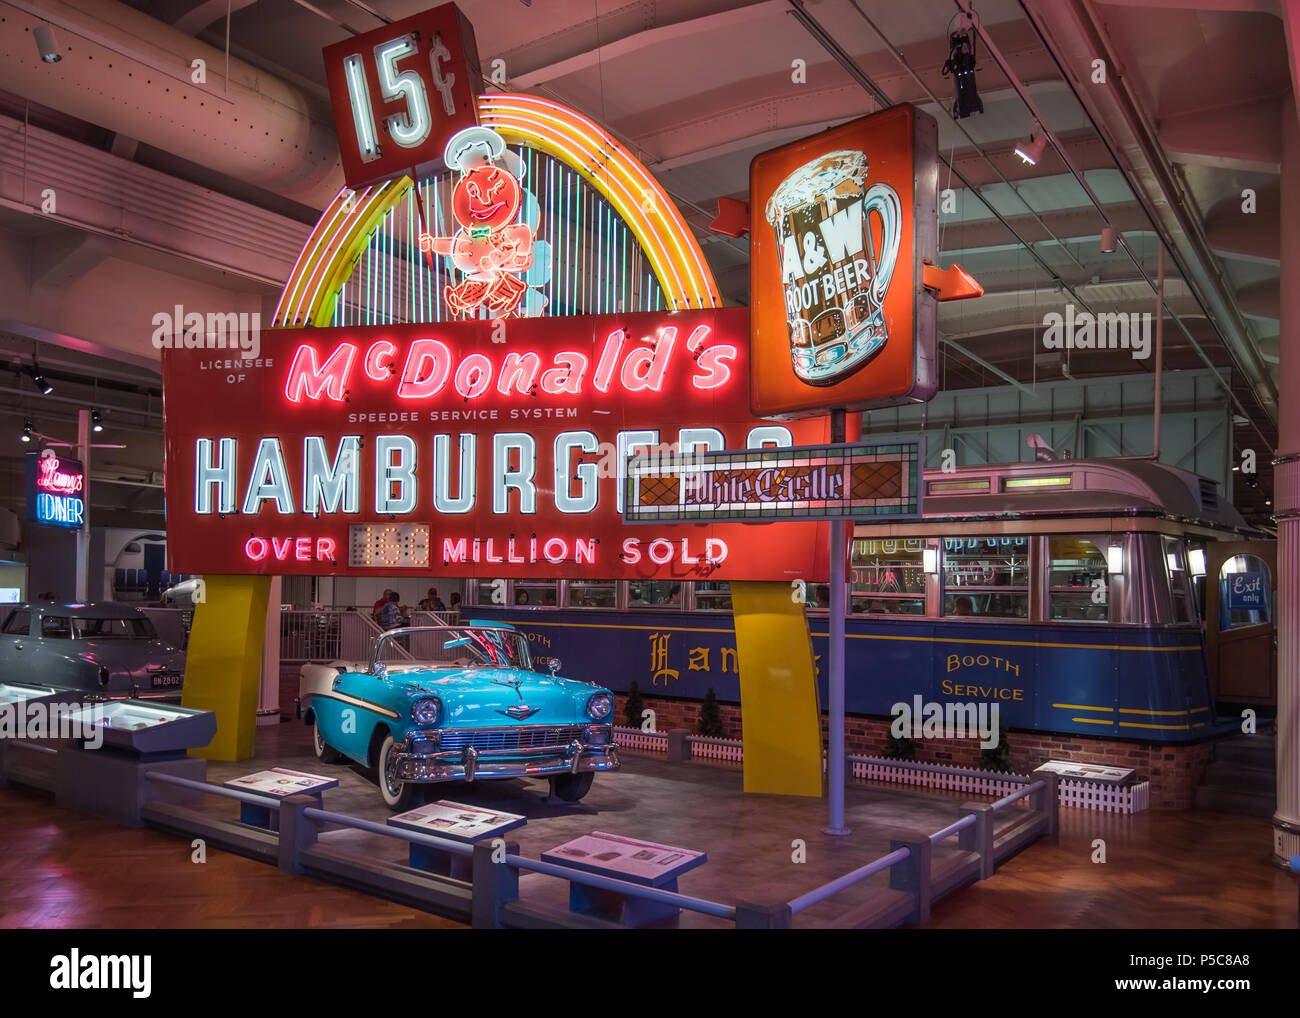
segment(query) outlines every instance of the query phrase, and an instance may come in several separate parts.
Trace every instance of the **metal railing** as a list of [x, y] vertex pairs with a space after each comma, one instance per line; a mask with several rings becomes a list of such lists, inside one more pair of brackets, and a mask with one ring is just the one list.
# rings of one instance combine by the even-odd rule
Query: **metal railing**
[[991, 804], [991, 808], [996, 811], [1045, 788], [1047, 782], [1040, 780], [1024, 786], [1018, 790], [1007, 795]]
[[464, 856], [472, 856], [473, 850], [472, 845], [402, 828], [390, 826], [313, 807], [305, 807], [302, 811], [303, 816], [323, 822], [332, 823], [358, 830], [395, 838]]
[[[377, 625], [367, 609], [313, 609], [284, 611], [280, 613], [281, 644], [280, 659], [287, 662], [365, 661], [369, 659], [373, 640], [385, 631]], [[418, 660], [443, 661], [442, 648], [416, 637], [409, 647], [397, 641], [388, 641], [385, 652], [385, 660], [395, 661]], [[410, 625], [415, 626], [433, 626], [454, 625], [458, 612], [410, 612]]]
[[[1058, 808], [1056, 778], [1053, 773], [1047, 778], [1030, 783], [981, 809], [987, 811], [985, 816], [984, 843], [976, 845], [975, 850], [981, 857], [980, 869], [981, 877], [992, 874], [992, 858], [983, 858], [993, 852], [992, 815], [1027, 797], [1031, 798], [1030, 806], [1041, 811], [1044, 819], [1041, 830], [1048, 835], [1056, 831], [1055, 812]], [[861, 881], [911, 859], [911, 850], [906, 846], [897, 848], [867, 864], [789, 901], [790, 912], [795, 914]], [[981, 824], [981, 817], [977, 812], [971, 812], [927, 837], [930, 846]], [[926, 892], [915, 891], [918, 898], [926, 898], [920, 918], [928, 918], [928, 886]], [[927, 873], [920, 878], [928, 885], [931, 875]], [[891, 885], [895, 886], [891, 874]]]
[[241, 791], [194, 780], [182, 778], [155, 770], [145, 771], [144, 777], [149, 781], [159, 782], [185, 788], [207, 794], [234, 799], [263, 806], [272, 809], [278, 809], [281, 801], [266, 796]]
[[863, 866], [793, 899], [788, 903], [792, 913], [796, 914], [849, 886], [889, 868], [898, 863], [910, 858], [910, 849], [903, 847], [895, 850]]
[[663, 890], [582, 871], [556, 864], [535, 860], [512, 854], [506, 854], [504, 863], [515, 868], [562, 878], [571, 882], [641, 898], [646, 900], [677, 907], [724, 919], [735, 920], [737, 913], [736, 907], [675, 892]]
[[932, 844], [937, 843], [976, 824], [976, 818], [974, 814], [967, 815], [928, 837]]
[[[346, 815], [304, 804], [301, 796], [277, 799], [150, 770], [145, 776], [148, 781], [254, 804], [281, 813], [281, 825], [292, 824], [291, 816], [299, 816], [314, 825], [332, 824], [420, 845], [465, 858], [475, 855], [474, 845]], [[737, 915], [737, 907], [676, 892], [663, 890], [524, 857], [515, 853], [505, 853], [501, 864], [515, 871], [536, 872], [592, 887], [733, 921]], [[279, 856], [281, 868], [300, 873], [304, 860], [310, 866], [314, 861], [309, 854], [316, 841], [316, 829], [305, 839], [281, 826]], [[430, 873], [430, 882], [446, 882], [449, 878]], [[177, 817], [173, 812], [168, 819], [175, 824]], [[374, 867], [373, 860], [365, 859], [369, 866]], [[496, 889], [484, 887], [484, 894]], [[356, 880], [362, 881], [359, 868]]]

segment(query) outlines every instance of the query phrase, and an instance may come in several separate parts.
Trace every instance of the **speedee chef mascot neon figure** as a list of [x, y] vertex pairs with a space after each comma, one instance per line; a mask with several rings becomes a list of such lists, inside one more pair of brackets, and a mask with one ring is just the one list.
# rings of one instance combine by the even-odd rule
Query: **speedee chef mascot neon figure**
[[[460, 228], [450, 237], [420, 236], [420, 249], [447, 256], [464, 277], [459, 284], [445, 286], [444, 295], [450, 309], [458, 317], [471, 317], [482, 307], [499, 319], [519, 314], [521, 300], [529, 290], [528, 280], [519, 277], [534, 266], [534, 229], [526, 222], [513, 222], [524, 204], [528, 220], [537, 203], [505, 165], [511, 165], [521, 177], [523, 171], [522, 160], [507, 151], [502, 137], [487, 127], [470, 127], [457, 132], [448, 142], [444, 155], [445, 163], [462, 174], [452, 190], [451, 210]], [[524, 313], [541, 311], [534, 299]]]

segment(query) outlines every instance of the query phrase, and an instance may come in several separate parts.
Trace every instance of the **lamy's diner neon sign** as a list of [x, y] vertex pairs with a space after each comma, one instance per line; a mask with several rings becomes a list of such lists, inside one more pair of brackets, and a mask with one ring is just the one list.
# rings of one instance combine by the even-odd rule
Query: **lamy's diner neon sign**
[[29, 521], [44, 525], [79, 529], [84, 523], [84, 499], [83, 492], [85, 480], [84, 466], [80, 461], [61, 458], [50, 448], [39, 454], [28, 454]]
[[751, 417], [747, 407], [746, 310], [732, 309], [381, 327], [275, 331], [264, 336], [262, 361], [237, 383], [195, 351], [164, 350], [170, 567], [181, 572], [387, 574], [402, 570], [456, 577], [547, 575], [601, 578], [825, 579], [826, 543], [815, 524], [783, 524], [781, 528], [725, 523], [624, 526], [622, 479], [632, 453], [780, 447], [826, 440], [821, 420], [778, 424]]

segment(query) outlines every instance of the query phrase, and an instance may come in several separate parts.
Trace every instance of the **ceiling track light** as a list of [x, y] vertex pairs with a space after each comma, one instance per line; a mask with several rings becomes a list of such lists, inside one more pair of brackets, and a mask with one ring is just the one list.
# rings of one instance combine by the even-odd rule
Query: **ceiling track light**
[[1046, 136], [1039, 124], [1035, 122], [1034, 129], [1027, 139], [1017, 144], [1014, 151], [1017, 156], [1027, 165], [1035, 166], [1042, 160], [1046, 146]]
[[29, 443], [32, 441], [33, 427], [33, 421], [29, 418], [25, 420], [21, 436], [21, 441], [25, 443]]
[[98, 433], [103, 432], [103, 419], [100, 410], [91, 410], [91, 431]]
[[32, 367], [27, 370], [27, 372], [37, 389], [44, 395], [48, 395], [54, 391], [53, 386], [50, 384], [41, 371], [37, 362]]
[[62, 57], [51, 26], [44, 24], [35, 28], [33, 36], [43, 62], [54, 64], [61, 61]]
[[1112, 227], [1107, 226], [1102, 229], [1100, 244], [1100, 250], [1104, 253], [1114, 253], [1118, 247], [1118, 235], [1116, 230]]
[[954, 119], [964, 119], [974, 113], [984, 113], [983, 104], [978, 92], [975, 76], [976, 52], [976, 35], [973, 21], [969, 15], [958, 15], [962, 20], [960, 27], [949, 35], [950, 48], [948, 57], [941, 69], [942, 76], [953, 76], [955, 92], [952, 114]]

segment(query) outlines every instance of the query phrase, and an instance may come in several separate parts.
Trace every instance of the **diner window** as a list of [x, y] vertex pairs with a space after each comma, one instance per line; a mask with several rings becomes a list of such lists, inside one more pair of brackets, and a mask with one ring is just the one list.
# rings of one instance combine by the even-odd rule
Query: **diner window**
[[481, 606], [502, 606], [508, 604], [508, 581], [504, 579], [480, 579], [474, 582], [473, 590], [474, 594], [474, 603]]
[[511, 586], [511, 604], [515, 606], [524, 606], [533, 607], [542, 606], [553, 607], [558, 604], [558, 580], [538, 580], [514, 580]]
[[924, 569], [925, 538], [909, 539], [880, 539], [856, 540], [852, 541], [851, 564], [850, 611], [855, 614], [925, 615], [926, 575]]
[[943, 614], [950, 617], [1009, 618], [1027, 619], [1029, 608], [1029, 554], [1027, 537], [964, 537], [944, 539], [943, 570], [944, 597]]
[[732, 611], [732, 602], [728, 581], [696, 581], [695, 586], [695, 606], [698, 611]]
[[1271, 571], [1261, 558], [1251, 555], [1237, 555], [1224, 562], [1219, 573], [1220, 631], [1267, 624], [1272, 622], [1272, 592]]
[[629, 584], [628, 608], [663, 608], [680, 609], [682, 602], [683, 584], [676, 580], [631, 580]]
[[569, 580], [566, 584], [565, 602], [567, 607], [582, 608], [615, 608], [617, 604], [617, 580]]
[[1176, 538], [1164, 537], [1163, 545], [1174, 611], [1174, 622], [1179, 623], [1188, 623], [1197, 621], [1191, 588], [1185, 550], [1182, 542]]
[[1054, 536], [1049, 539], [1048, 586], [1048, 617], [1055, 621], [1109, 622], [1109, 580], [1107, 558], [1108, 539], [1102, 537]]

